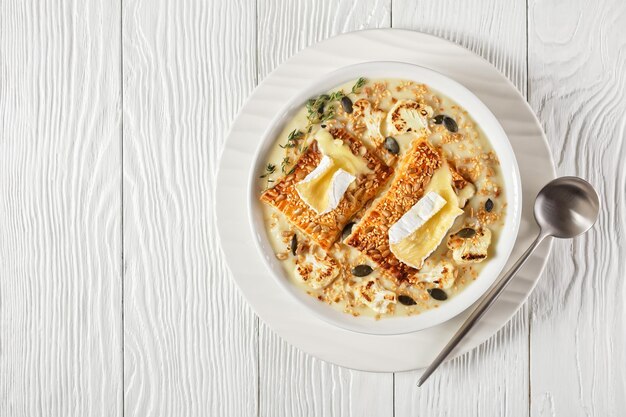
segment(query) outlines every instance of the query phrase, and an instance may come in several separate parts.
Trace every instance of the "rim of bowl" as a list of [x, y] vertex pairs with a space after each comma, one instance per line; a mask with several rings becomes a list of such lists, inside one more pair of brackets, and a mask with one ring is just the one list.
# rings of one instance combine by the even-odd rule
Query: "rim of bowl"
[[[515, 155], [507, 135], [495, 116], [481, 100], [462, 84], [434, 70], [413, 64], [391, 61], [372, 61], [346, 66], [329, 72], [310, 82], [287, 102], [273, 119], [263, 134], [254, 154], [254, 163], [250, 168], [247, 185], [248, 193], [247, 203], [248, 219], [256, 248], [268, 270], [281, 288], [316, 317], [332, 325], [355, 332], [378, 335], [397, 335], [415, 332], [444, 323], [471, 307], [487, 290], [500, 274], [509, 258], [518, 234], [521, 217], [521, 180]], [[260, 166], [275, 142], [276, 137], [284, 127], [302, 107], [308, 98], [321, 94], [359, 77], [372, 78], [388, 78], [405, 79], [425, 84], [434, 91], [447, 97], [464, 108], [479, 127], [493, 148], [504, 147], [497, 152], [507, 194], [507, 210], [504, 224], [497, 243], [497, 253], [479, 274], [475, 280], [444, 304], [412, 316], [384, 317], [379, 320], [368, 316], [355, 317], [340, 311], [308, 294], [292, 282], [275, 256], [267, 237], [259, 195], [257, 174]], [[510, 167], [502, 166], [503, 155], [507, 157]], [[484, 127], [489, 124], [489, 133]]]

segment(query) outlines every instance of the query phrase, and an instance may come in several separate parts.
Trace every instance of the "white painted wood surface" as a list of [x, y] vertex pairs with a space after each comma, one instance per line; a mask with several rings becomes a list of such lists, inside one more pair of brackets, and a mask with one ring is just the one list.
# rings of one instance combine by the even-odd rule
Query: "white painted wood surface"
[[230, 121], [255, 84], [255, 56], [256, 40], [255, 5], [253, 1], [185, 2], [131, 0], [123, 2], [122, 14], [124, 126], [124, 338], [125, 416], [244, 416], [257, 414], [258, 405], [258, 350], [257, 321], [237, 291], [220, 256], [212, 209], [212, 195], [220, 148]]
[[557, 242], [544, 279], [531, 297], [530, 344], [531, 415], [536, 416], [568, 415], [621, 416], [626, 414], [626, 309], [624, 303], [626, 296], [626, 246], [623, 239], [626, 234], [626, 172], [623, 168], [626, 155], [626, 1], [616, 0], [593, 4], [574, 1], [571, 5], [529, 0], [529, 100], [543, 124], [560, 175], [581, 175], [595, 185], [602, 197], [603, 208], [598, 224], [586, 237], [571, 241]]
[[120, 9], [105, 2], [68, 1], [56, 4], [7, 0], [0, 2], [0, 416], [122, 416], [122, 411], [121, 240], [121, 154]]
[[[431, 416], [620, 416], [626, 408], [626, 294], [625, 275], [626, 175], [622, 169], [626, 127], [626, 3], [616, 0], [601, 3], [485, 0], [475, 2], [386, 0], [347, 1], [311, 0], [164, 1], [126, 0], [120, 2], [26, 2], [0, 1], [0, 416], [96, 415], [117, 416]], [[234, 286], [219, 251], [212, 209], [215, 169], [229, 123], [256, 83], [295, 52], [317, 41], [351, 30], [390, 26], [418, 30], [444, 37], [475, 51], [500, 69], [528, 98], [546, 129], [560, 174], [576, 174], [590, 179], [599, 188], [605, 204], [598, 227], [586, 238], [556, 244], [550, 264], [531, 300], [503, 330], [477, 349], [445, 365], [423, 390], [414, 386], [419, 373], [373, 374], [345, 369], [317, 360], [285, 344], [254, 316]]]

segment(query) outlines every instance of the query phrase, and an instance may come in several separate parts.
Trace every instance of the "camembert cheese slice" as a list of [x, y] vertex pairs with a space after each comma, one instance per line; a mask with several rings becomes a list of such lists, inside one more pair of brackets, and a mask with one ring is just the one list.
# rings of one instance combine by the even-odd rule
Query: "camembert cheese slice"
[[[427, 208], [422, 214], [427, 214], [428, 219], [423, 222], [423, 216], [416, 220], [417, 216], [413, 216], [413, 220], [409, 223], [405, 221], [403, 225], [411, 224], [411, 227], [397, 226], [403, 233], [398, 232], [392, 237], [392, 229], [401, 222], [404, 216], [390, 228], [390, 250], [399, 260], [412, 267], [417, 269], [421, 268], [425, 259], [438, 247], [457, 217], [464, 212], [458, 206], [458, 199], [452, 187], [452, 178], [448, 166], [444, 163], [433, 175], [425, 190], [425, 196], [405, 214], [408, 214], [431, 194], [435, 194], [445, 202], [437, 211], [436, 207], [442, 203], [434, 197], [430, 197], [416, 211]], [[406, 231], [411, 233], [406, 235]]]
[[295, 185], [296, 190], [303, 201], [318, 214], [323, 214], [334, 210], [339, 204], [349, 186], [355, 181], [358, 175], [371, 173], [365, 160], [353, 154], [349, 147], [340, 140], [336, 139], [326, 130], [321, 130], [314, 136], [323, 155], [318, 166], [301, 181]]
[[425, 195], [394, 224], [389, 228], [389, 240], [390, 244], [394, 244], [398, 243], [413, 233], [427, 222], [431, 218], [445, 206], [446, 200], [435, 192], [431, 191]]
[[356, 177], [340, 167], [333, 175], [330, 184], [329, 190], [327, 193], [327, 198], [328, 202], [324, 213], [335, 209], [339, 204], [349, 186], [356, 180]]
[[317, 213], [320, 214], [326, 210], [328, 203], [327, 193], [329, 181], [334, 173], [333, 168], [335, 163], [328, 156], [324, 155], [316, 168], [312, 171], [301, 181], [294, 186], [302, 200]]

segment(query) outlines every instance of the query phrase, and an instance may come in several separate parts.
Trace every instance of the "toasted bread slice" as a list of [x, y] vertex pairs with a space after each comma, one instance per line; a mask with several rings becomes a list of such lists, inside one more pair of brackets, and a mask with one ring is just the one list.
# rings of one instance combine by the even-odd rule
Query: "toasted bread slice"
[[323, 156], [314, 140], [296, 162], [293, 172], [280, 179], [273, 188], [264, 191], [261, 195], [260, 200], [274, 207], [285, 215], [290, 222], [324, 249], [329, 249], [337, 239], [344, 227], [356, 212], [360, 210], [370, 199], [374, 197], [391, 176], [393, 169], [389, 167], [374, 153], [368, 150], [363, 144], [344, 129], [330, 129], [329, 131], [335, 139], [340, 139], [349, 146], [351, 153], [364, 159], [372, 173], [359, 175], [353, 184], [345, 193], [339, 204], [335, 209], [319, 215], [303, 201], [295, 188], [295, 184], [307, 176], [320, 162]]
[[424, 191], [434, 173], [443, 163], [441, 156], [425, 139], [415, 140], [410, 150], [401, 162], [396, 177], [385, 194], [373, 204], [360, 221], [353, 227], [351, 235], [346, 238], [345, 243], [354, 247], [366, 255], [390, 276], [400, 281], [409, 280], [416, 274], [418, 270], [402, 262], [391, 252], [388, 235], [390, 227], [395, 223], [424, 195]]

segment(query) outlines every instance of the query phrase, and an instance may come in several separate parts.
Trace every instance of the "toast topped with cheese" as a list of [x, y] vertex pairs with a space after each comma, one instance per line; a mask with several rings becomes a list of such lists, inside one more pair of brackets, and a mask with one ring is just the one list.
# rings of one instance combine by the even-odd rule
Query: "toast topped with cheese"
[[324, 249], [329, 249], [355, 213], [359, 210], [372, 198], [391, 176], [393, 169], [387, 166], [377, 155], [370, 151], [357, 139], [342, 129], [320, 130], [307, 149], [296, 162], [293, 171], [278, 181], [274, 187], [263, 192], [260, 199], [283, 213], [291, 224]]

